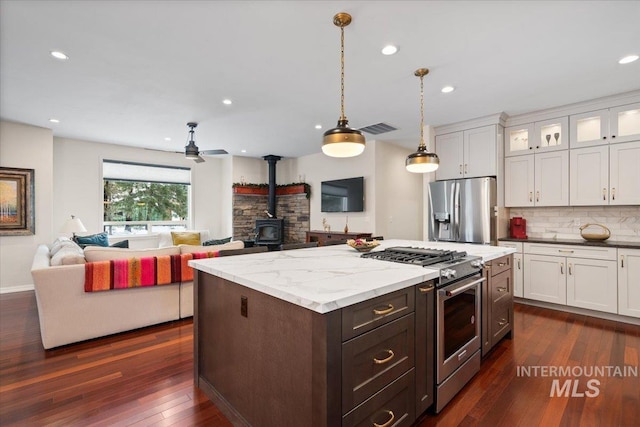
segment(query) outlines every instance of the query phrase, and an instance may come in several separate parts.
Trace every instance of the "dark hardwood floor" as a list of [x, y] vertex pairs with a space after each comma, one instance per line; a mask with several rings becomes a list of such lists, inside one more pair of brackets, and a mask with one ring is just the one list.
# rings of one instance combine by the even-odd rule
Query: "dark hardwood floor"
[[[178, 321], [47, 351], [42, 349], [34, 292], [0, 295], [0, 426], [226, 426], [231, 425], [206, 396], [193, 386], [192, 324], [190, 320]], [[518, 375], [518, 367], [553, 367], [630, 366], [638, 369], [640, 349], [640, 327], [578, 315], [516, 304], [515, 317], [515, 339], [502, 341], [482, 363], [482, 370], [438, 416], [429, 415], [420, 420], [417, 426], [640, 426], [640, 381], [638, 377], [579, 376], [576, 394], [587, 392], [599, 394], [594, 397], [550, 397], [554, 377]], [[597, 380], [600, 384], [588, 389], [587, 380]]]

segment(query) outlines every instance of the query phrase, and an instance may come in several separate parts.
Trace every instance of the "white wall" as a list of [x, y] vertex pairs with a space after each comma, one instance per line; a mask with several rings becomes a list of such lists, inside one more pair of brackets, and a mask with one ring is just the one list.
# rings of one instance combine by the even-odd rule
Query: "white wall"
[[29, 236], [10, 236], [0, 237], [0, 293], [33, 289], [33, 283], [30, 273], [31, 264], [38, 244], [51, 241], [53, 234], [52, 228], [53, 184], [53, 137], [50, 129], [3, 121], [0, 124], [0, 166], [16, 168], [34, 169], [35, 173], [35, 235]]
[[228, 204], [223, 197], [223, 186], [227, 186], [223, 173], [225, 160], [214, 157], [206, 157], [205, 163], [196, 163], [185, 158], [180, 154], [115, 145], [61, 138], [54, 138], [53, 151], [54, 196], [53, 223], [55, 236], [70, 215], [75, 215], [81, 219], [89, 233], [102, 232], [103, 213], [102, 208], [103, 201], [102, 164], [103, 159], [129, 161], [191, 168], [193, 209], [191, 213], [191, 227], [195, 229], [208, 229], [212, 238], [231, 235], [231, 229], [226, 220], [224, 209]]

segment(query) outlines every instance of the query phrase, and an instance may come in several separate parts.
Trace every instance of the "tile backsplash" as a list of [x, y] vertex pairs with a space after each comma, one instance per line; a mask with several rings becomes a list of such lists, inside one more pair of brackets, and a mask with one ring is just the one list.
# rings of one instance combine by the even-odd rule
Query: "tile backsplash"
[[[607, 206], [595, 207], [551, 207], [529, 208], [511, 208], [509, 217], [524, 217], [527, 222], [527, 235], [532, 238], [581, 239], [579, 227], [584, 224], [593, 223], [604, 225], [611, 231], [610, 240], [630, 242], [640, 242], [640, 206], [623, 206], [617, 207]], [[598, 233], [602, 231], [599, 227], [590, 227], [590, 231]]]

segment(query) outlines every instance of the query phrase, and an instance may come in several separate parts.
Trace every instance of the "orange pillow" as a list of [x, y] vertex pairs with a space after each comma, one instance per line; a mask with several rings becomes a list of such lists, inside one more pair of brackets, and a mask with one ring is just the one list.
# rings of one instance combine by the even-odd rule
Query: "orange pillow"
[[190, 245], [200, 245], [200, 232], [171, 232], [172, 239], [173, 245], [187, 244]]

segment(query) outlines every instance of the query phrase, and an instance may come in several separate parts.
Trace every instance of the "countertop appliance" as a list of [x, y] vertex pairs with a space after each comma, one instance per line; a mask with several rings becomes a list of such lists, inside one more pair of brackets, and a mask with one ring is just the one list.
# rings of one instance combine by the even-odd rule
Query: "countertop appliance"
[[528, 237], [526, 233], [526, 219], [519, 217], [514, 217], [510, 219], [510, 237], [518, 239], [527, 239]]
[[497, 221], [496, 210], [497, 200], [496, 179], [491, 177], [438, 181], [429, 183], [429, 198], [430, 216], [429, 221], [430, 239], [436, 241], [444, 241], [489, 244], [495, 244], [497, 240]]
[[435, 369], [436, 375], [434, 412], [439, 413], [446, 405], [480, 369], [481, 349], [480, 327], [481, 323], [481, 285], [485, 280], [482, 276], [484, 263], [480, 257], [468, 256], [465, 252], [407, 247], [392, 247], [382, 251], [375, 251], [361, 255], [361, 257], [387, 261], [411, 264], [439, 270], [439, 276], [436, 282], [435, 312]]

